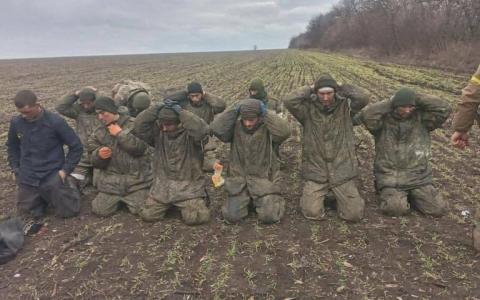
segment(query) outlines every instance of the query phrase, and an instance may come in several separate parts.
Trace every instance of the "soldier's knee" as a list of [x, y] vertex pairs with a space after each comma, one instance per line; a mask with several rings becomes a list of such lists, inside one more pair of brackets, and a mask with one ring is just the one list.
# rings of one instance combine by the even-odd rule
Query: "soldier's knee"
[[210, 220], [210, 211], [204, 204], [203, 207], [189, 208], [183, 209], [182, 212], [182, 217], [185, 224], [190, 225], [198, 225], [206, 223]]
[[406, 199], [390, 199], [386, 201], [382, 201], [381, 205], [380, 206], [381, 210], [385, 215], [392, 216], [401, 216], [409, 213], [410, 209], [410, 205]]
[[339, 213], [340, 218], [342, 218], [344, 220], [352, 222], [358, 222], [363, 219], [364, 215], [364, 205], [360, 206], [361, 205], [357, 205], [359, 206], [351, 207], [346, 211], [343, 211]]
[[116, 211], [117, 210], [106, 209], [100, 206], [98, 206], [92, 205], [92, 211], [95, 215], [103, 217], [107, 217], [113, 215]]
[[262, 204], [257, 211], [258, 217], [261, 222], [267, 224], [275, 223], [280, 221], [284, 214], [285, 206], [285, 202], [283, 198], [275, 195], [271, 196], [266, 196], [262, 202]]
[[227, 223], [234, 224], [240, 222], [243, 218], [243, 216], [237, 211], [229, 210], [224, 207], [222, 210], [222, 215], [224, 219]]
[[157, 214], [153, 211], [147, 208], [141, 208], [138, 213], [138, 214], [143, 221], [148, 222], [154, 222], [159, 220], [162, 219], [163, 216]]
[[300, 202], [300, 206], [303, 216], [308, 219], [317, 220], [323, 219], [325, 215], [324, 208], [322, 203], [324, 199], [307, 199], [302, 197], [301, 201]]

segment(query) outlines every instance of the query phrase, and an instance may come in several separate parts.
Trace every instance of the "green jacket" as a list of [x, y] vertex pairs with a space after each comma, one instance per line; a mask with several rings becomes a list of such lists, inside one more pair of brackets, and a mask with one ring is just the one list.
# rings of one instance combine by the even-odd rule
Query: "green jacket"
[[410, 118], [402, 120], [395, 117], [390, 99], [367, 106], [357, 117], [366, 127], [375, 138], [375, 152], [374, 172], [376, 179], [376, 186], [378, 190], [388, 187], [408, 190], [432, 183], [432, 170], [429, 162], [431, 158], [431, 146], [430, 131], [440, 127], [446, 121], [452, 110], [448, 102], [433, 96], [425, 95], [418, 95], [416, 101], [416, 110]]
[[135, 134], [140, 138], [149, 144], [154, 147], [153, 164], [154, 178], [150, 193], [152, 197], [163, 203], [172, 203], [197, 198], [202, 198], [206, 196], [204, 175], [202, 169], [203, 159], [202, 142], [207, 136], [209, 131], [207, 123], [199, 117], [192, 113], [184, 109], [180, 112], [179, 117], [181, 123], [179, 129], [173, 133], [167, 133], [160, 131], [157, 119], [158, 112], [163, 108], [163, 104], [156, 104], [139, 114], [135, 120]]
[[279, 174], [279, 158], [275, 149], [290, 136], [290, 129], [287, 121], [279, 117], [272, 111], [268, 110], [261, 125], [252, 133], [248, 133], [244, 128], [238, 116], [236, 105], [232, 105], [215, 119], [210, 126], [211, 132], [222, 141], [227, 143], [231, 143], [230, 157], [225, 187], [227, 191], [232, 194], [238, 194], [246, 185], [251, 195], [259, 197], [270, 194], [280, 194], [280, 187], [278, 186]]
[[83, 145], [87, 145], [88, 138], [90, 135], [101, 123], [97, 118], [95, 111], [89, 112], [85, 111], [80, 105], [77, 101], [79, 97], [74, 94], [68, 94], [62, 97], [57, 104], [56, 107], [57, 112], [64, 116], [68, 118], [74, 119], [76, 122], [76, 131]]
[[[145, 142], [133, 135], [132, 131], [134, 124], [134, 119], [126, 115], [120, 115], [118, 123], [122, 130], [116, 137], [111, 135], [105, 125], [99, 126], [89, 138], [87, 147], [90, 154], [93, 166], [98, 169], [97, 188], [100, 192], [118, 195], [126, 195], [138, 190], [149, 188], [152, 182], [152, 176], [149, 146]], [[108, 147], [112, 149], [112, 156], [107, 159], [102, 159], [98, 156], [98, 152], [101, 147]]]
[[330, 109], [325, 109], [317, 99], [310, 87], [306, 86], [295, 91], [285, 98], [284, 103], [286, 109], [303, 125], [303, 135], [302, 174], [304, 179], [320, 183], [327, 183], [332, 187], [340, 185], [356, 177], [358, 172], [356, 155], [354, 147], [354, 135], [352, 118], [357, 113], [368, 103], [368, 95], [362, 90], [352, 86], [348, 86], [348, 91], [345, 87], [342, 92], [335, 95], [335, 101]]

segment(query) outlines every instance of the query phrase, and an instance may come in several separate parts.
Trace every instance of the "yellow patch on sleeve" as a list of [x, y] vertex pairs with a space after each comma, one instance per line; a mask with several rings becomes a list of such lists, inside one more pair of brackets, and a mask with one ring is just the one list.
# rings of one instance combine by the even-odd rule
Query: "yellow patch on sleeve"
[[475, 84], [478, 85], [480, 85], [480, 75], [476, 75], [472, 76], [472, 77], [470, 81]]

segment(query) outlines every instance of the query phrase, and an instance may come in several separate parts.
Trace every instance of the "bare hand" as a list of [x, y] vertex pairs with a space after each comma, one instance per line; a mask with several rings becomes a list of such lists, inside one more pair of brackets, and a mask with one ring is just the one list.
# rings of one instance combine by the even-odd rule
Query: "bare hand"
[[110, 158], [112, 154], [112, 150], [108, 147], [101, 147], [98, 151], [98, 156], [102, 159], [106, 159]]
[[59, 170], [59, 171], [58, 173], [63, 183], [64, 181], [65, 183], [66, 174], [64, 170]]
[[107, 126], [107, 127], [109, 131], [109, 133], [113, 136], [117, 136], [122, 130], [122, 129], [117, 123], [113, 123]]
[[454, 147], [464, 150], [463, 149], [469, 145], [469, 138], [467, 133], [465, 132], [460, 132], [456, 131], [451, 137], [451, 141]]

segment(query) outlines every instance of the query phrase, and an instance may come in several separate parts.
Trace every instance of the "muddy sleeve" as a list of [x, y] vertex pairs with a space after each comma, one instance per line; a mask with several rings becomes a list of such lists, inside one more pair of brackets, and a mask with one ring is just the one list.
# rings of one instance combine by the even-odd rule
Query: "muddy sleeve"
[[141, 139], [137, 137], [132, 133], [131, 129], [124, 129], [116, 137], [119, 147], [131, 155], [136, 157], [144, 155], [148, 148], [147, 143]]
[[77, 119], [78, 116], [80, 111], [80, 106], [77, 102], [78, 98], [74, 93], [72, 94], [68, 94], [62, 97], [58, 102], [55, 108], [58, 113], [66, 117], [73, 119]]
[[303, 125], [307, 117], [309, 108], [308, 101], [310, 101], [311, 91], [311, 87], [305, 86], [294, 91], [290, 94], [285, 97], [283, 101], [285, 108]]
[[154, 104], [145, 110], [140, 113], [135, 119], [134, 124], [133, 134], [137, 137], [144, 141], [149, 145], [154, 146], [154, 127], [157, 120], [158, 112], [163, 106], [163, 104]]
[[187, 131], [189, 136], [193, 138], [195, 142], [200, 142], [208, 135], [209, 131], [209, 126], [204, 120], [193, 113], [189, 111], [185, 110], [181, 110], [179, 117], [180, 121], [183, 125], [183, 126]]
[[474, 75], [473, 75], [468, 84], [462, 91], [462, 95], [460, 101], [457, 105], [456, 112], [453, 119], [453, 127], [455, 131], [464, 132], [469, 131], [473, 124], [476, 119], [478, 119], [478, 115], [477, 111], [480, 104], [480, 65]]
[[421, 113], [423, 125], [429, 130], [433, 130], [442, 126], [442, 125], [447, 119], [450, 115], [452, 111], [452, 108], [448, 101], [434, 96], [429, 95], [419, 94], [416, 100], [416, 104], [417, 108]]
[[362, 110], [357, 114], [356, 114], [354, 118], [354, 122], [358, 124], [363, 124], [367, 129], [369, 131], [373, 134], [379, 130], [384, 126], [384, 117], [392, 111], [392, 105], [391, 100], [387, 100], [368, 105]]
[[352, 114], [356, 114], [369, 103], [370, 96], [367, 91], [359, 87], [349, 84], [345, 84], [340, 87], [339, 92], [340, 96], [342, 96], [350, 100], [350, 106]]
[[226, 101], [221, 98], [215, 95], [209, 93], [205, 93], [205, 101], [212, 107], [213, 111], [214, 114], [218, 114], [224, 111], [226, 107]]
[[213, 134], [222, 141], [228, 143], [232, 141], [234, 132], [235, 125], [238, 118], [238, 114], [237, 105], [239, 104], [233, 104], [215, 118], [215, 119], [210, 125], [210, 129]]
[[272, 111], [267, 111], [267, 112], [264, 118], [265, 125], [266, 125], [272, 137], [272, 142], [279, 144], [283, 142], [290, 136], [291, 132], [289, 126], [288, 121], [282, 118]]
[[96, 132], [101, 129], [99, 127], [89, 136], [87, 144], [87, 150], [90, 155], [90, 159], [92, 164], [94, 168], [103, 169], [107, 168], [108, 164], [109, 164], [110, 158], [106, 159], [103, 159], [99, 157], [98, 152], [100, 148], [104, 146], [101, 142], [101, 141], [98, 140]]

